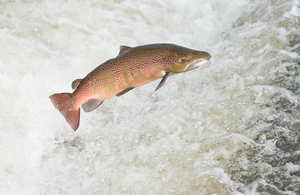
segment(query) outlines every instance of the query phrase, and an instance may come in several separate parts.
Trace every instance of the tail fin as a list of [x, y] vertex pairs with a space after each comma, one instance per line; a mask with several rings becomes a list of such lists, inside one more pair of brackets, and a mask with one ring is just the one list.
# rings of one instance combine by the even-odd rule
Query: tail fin
[[60, 94], [54, 94], [49, 97], [51, 100], [53, 104], [60, 112], [65, 118], [66, 120], [73, 129], [75, 131], [76, 131], [79, 125], [80, 111], [80, 106], [78, 109], [74, 109], [72, 104], [70, 101], [70, 93], [62, 93]]

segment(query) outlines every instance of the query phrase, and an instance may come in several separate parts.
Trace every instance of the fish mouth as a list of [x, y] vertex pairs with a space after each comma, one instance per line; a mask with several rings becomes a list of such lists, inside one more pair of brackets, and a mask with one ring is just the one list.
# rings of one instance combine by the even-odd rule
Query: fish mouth
[[194, 61], [186, 66], [184, 70], [189, 71], [187, 70], [192, 70], [197, 68], [208, 62], [208, 61], [210, 58], [210, 57], [207, 59], [199, 59]]

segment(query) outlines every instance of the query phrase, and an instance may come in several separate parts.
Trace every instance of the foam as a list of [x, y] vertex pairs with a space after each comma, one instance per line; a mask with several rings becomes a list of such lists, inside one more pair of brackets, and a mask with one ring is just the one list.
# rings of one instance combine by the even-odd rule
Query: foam
[[[297, 19], [299, 10], [297, 2], [287, 2], [284, 6], [274, 5], [274, 18], [260, 17], [271, 7], [260, 1], [250, 3], [246, 0], [202, 1], [178, 0], [174, 1], [155, 1], [143, 0], [138, 3], [130, 0], [120, 1], [69, 1], [29, 2], [18, 1], [0, 4], [0, 34], [1, 66], [0, 122], [1, 126], [0, 147], [0, 191], [6, 194], [173, 194], [241, 194], [238, 189], [242, 188], [247, 194], [255, 193], [255, 184], [246, 186], [233, 180], [225, 169], [229, 161], [246, 145], [257, 145], [252, 140], [258, 131], [246, 129], [247, 122], [261, 110], [267, 98], [273, 95], [277, 88], [264, 85], [272, 65], [279, 59], [299, 57], [294, 52], [285, 50], [288, 35], [294, 30], [292, 25]], [[120, 45], [136, 46], [156, 42], [169, 42], [209, 52], [213, 56], [207, 66], [188, 73], [172, 76], [160, 90], [153, 93], [159, 81], [135, 89], [121, 97], [108, 99], [94, 112], [81, 114], [81, 123], [77, 132], [73, 132], [59, 112], [55, 110], [48, 96], [58, 92], [71, 92], [71, 84], [73, 80], [83, 77], [98, 65], [118, 54]], [[274, 154], [275, 142], [265, 141], [266, 152]], [[287, 164], [289, 172], [298, 171], [297, 165]], [[283, 21], [290, 19], [279, 28], [272, 21]], [[284, 92], [285, 96], [295, 103], [297, 98]], [[261, 9], [261, 15], [257, 13], [249, 16], [250, 12]], [[264, 110], [268, 115], [272, 110]]]

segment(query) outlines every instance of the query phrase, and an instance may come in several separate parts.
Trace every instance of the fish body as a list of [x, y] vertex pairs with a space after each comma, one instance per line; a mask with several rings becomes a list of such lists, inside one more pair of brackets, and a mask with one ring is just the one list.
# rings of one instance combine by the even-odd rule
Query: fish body
[[96, 68], [83, 79], [76, 79], [72, 84], [72, 88], [75, 89], [73, 93], [69, 93], [53, 94], [50, 98], [55, 107], [59, 110], [73, 129], [75, 130], [79, 127], [80, 108], [81, 104], [85, 112], [89, 112], [100, 106], [104, 100], [116, 96], [122, 95], [135, 88], [140, 86], [162, 78], [156, 90], [161, 87], [169, 76], [174, 74], [188, 71], [199, 67], [207, 62], [212, 57], [207, 52], [199, 51], [172, 44], [153, 44], [135, 47], [121, 46], [120, 51], [118, 56], [105, 62]]

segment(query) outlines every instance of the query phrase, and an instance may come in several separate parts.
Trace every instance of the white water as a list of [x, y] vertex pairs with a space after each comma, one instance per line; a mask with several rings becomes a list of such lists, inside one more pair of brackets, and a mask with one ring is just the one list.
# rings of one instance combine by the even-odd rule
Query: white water
[[[258, 134], [259, 128], [248, 128], [249, 121], [261, 114], [270, 115], [269, 111], [261, 107], [279, 88], [267, 85], [277, 70], [284, 70], [284, 65], [273, 68], [282, 59], [298, 58], [298, 54], [287, 49], [291, 33], [296, 32], [300, 14], [298, 1], [283, 0], [270, 2], [241, 0], [204, 1], [180, 0], [160, 1], [145, 0], [137, 1], [128, 0], [102, 1], [40, 1], [0, 2], [0, 90], [0, 194], [258, 194], [257, 189], [259, 178], [248, 185], [232, 179], [228, 168], [238, 151], [247, 146], [255, 145], [254, 137]], [[213, 57], [207, 66], [184, 74], [172, 76], [160, 90], [153, 92], [159, 81], [137, 88], [123, 96], [107, 100], [96, 110], [90, 113], [81, 112], [81, 125], [75, 133], [61, 115], [54, 107], [48, 97], [54, 93], [63, 92], [71, 92], [71, 81], [83, 77], [101, 63], [117, 55], [120, 45], [134, 46], [162, 42], [167, 42], [209, 52]], [[262, 142], [266, 153], [274, 154], [275, 141]], [[288, 162], [285, 166], [289, 172], [299, 172], [299, 166]], [[287, 91], [281, 90], [286, 97], [297, 105], [297, 97]], [[246, 169], [250, 163], [246, 160], [240, 163]], [[285, 190], [290, 194], [295, 194], [290, 190]]]

